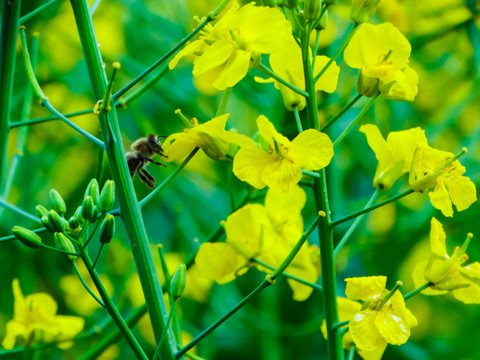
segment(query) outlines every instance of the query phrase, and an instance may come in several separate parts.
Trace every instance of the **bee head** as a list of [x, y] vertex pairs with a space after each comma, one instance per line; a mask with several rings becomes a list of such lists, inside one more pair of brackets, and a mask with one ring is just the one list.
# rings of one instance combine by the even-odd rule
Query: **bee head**
[[147, 137], [147, 143], [151, 150], [158, 154], [163, 152], [162, 144], [161, 143], [160, 139], [164, 138], [164, 136], [158, 136], [151, 134], [150, 133]]

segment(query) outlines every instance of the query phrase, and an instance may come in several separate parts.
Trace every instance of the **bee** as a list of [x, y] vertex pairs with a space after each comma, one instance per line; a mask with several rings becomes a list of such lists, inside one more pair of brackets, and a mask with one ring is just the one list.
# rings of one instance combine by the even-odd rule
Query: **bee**
[[137, 173], [141, 181], [145, 183], [150, 188], [154, 190], [156, 179], [145, 170], [145, 167], [150, 163], [166, 167], [166, 165], [160, 162], [155, 161], [151, 158], [158, 154], [166, 158], [168, 157], [163, 153], [163, 149], [160, 140], [164, 136], [157, 136], [150, 134], [145, 137], [140, 138], [133, 142], [131, 146], [131, 151], [126, 153], [126, 157], [130, 173], [132, 177]]

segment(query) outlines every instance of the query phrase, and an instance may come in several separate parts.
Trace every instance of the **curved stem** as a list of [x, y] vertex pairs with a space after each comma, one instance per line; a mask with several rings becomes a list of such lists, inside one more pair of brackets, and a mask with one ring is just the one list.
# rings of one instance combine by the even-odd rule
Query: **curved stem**
[[363, 95], [359, 94], [358, 94], [347, 104], [333, 117], [322, 127], [321, 127], [320, 131], [324, 132], [331, 126], [357, 102]]
[[84, 287], [87, 291], [97, 302], [101, 307], [105, 308], [105, 304], [96, 296], [86, 283], [79, 271], [79, 270], [75, 262], [72, 262], [72, 264], [74, 268], [76, 274], [79, 279]]
[[299, 133], [303, 132], [303, 128], [300, 117], [299, 112], [297, 107], [295, 106], [293, 110], [296, 123], [298, 132]]
[[267, 75], [293, 91], [305, 97], [309, 96], [307, 92], [298, 88], [295, 86], [289, 83], [285, 80], [281, 78], [277, 75], [271, 70], [261, 63], [256, 68], [260, 70], [260, 71]]

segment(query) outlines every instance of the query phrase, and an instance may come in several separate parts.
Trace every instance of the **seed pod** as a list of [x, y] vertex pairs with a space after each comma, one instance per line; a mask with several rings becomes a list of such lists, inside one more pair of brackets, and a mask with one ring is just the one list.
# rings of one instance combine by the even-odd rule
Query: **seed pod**
[[63, 215], [66, 211], [66, 206], [65, 202], [61, 196], [55, 189], [51, 189], [49, 193], [49, 201], [51, 208], [57, 212], [57, 213]]
[[100, 243], [104, 244], [109, 243], [111, 239], [112, 239], [115, 232], [115, 218], [112, 214], [107, 214], [104, 219], [102, 223], [101, 228]]
[[12, 234], [24, 245], [31, 248], [36, 249], [40, 247], [42, 243], [42, 241], [40, 237], [34, 232], [30, 230], [20, 226], [14, 226], [12, 229]]
[[41, 205], [37, 205], [35, 208], [37, 214], [40, 219], [43, 217], [48, 216], [48, 211], [45, 207]]
[[180, 264], [174, 274], [171, 281], [171, 289], [170, 287], [171, 294], [174, 300], [175, 300], [181, 297], [185, 289], [186, 285], [186, 281], [187, 269], [185, 264]]
[[68, 226], [68, 222], [63, 218], [54, 210], [50, 210], [48, 213], [48, 221], [51, 226], [54, 230], [56, 232], [62, 232], [66, 230]]
[[98, 206], [99, 204], [100, 195], [99, 194], [99, 186], [97, 180], [94, 178], [93, 178], [88, 185], [86, 189], [85, 195], [85, 199], [87, 196], [91, 196], [95, 205]]
[[107, 212], [113, 209], [113, 207], [115, 200], [115, 184], [113, 180], [107, 180], [102, 189], [100, 196], [100, 200], [99, 207], [102, 212]]
[[[54, 237], [56, 245], [57, 248], [61, 250], [70, 252], [74, 253], [77, 251], [72, 243], [64, 234], [59, 232], [55, 232]], [[76, 255], [62, 254], [65, 258], [67, 261], [71, 262], [75, 261], [77, 257]]]
[[97, 216], [97, 212], [95, 207], [94, 202], [92, 197], [88, 195], [89, 196], [86, 196], [83, 202], [82, 207], [81, 216], [86, 220], [87, 220], [92, 223], [96, 221]]

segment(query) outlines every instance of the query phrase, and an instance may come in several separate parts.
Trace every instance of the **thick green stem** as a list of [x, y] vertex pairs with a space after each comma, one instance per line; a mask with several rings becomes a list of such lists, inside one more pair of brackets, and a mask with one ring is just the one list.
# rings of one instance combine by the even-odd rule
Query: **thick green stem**
[[[127, 164], [115, 107], [107, 114], [100, 114], [99, 119], [104, 139], [105, 146], [117, 192], [123, 221], [128, 234], [148, 310], [156, 340], [159, 341], [165, 327], [164, 321], [168, 314], [164, 300], [161, 286], [151, 252], [142, 216]], [[105, 92], [107, 81], [101, 58], [91, 17], [89, 13], [87, 0], [71, 0], [73, 10], [81, 42], [92, 84], [92, 87], [96, 101], [100, 100]], [[169, 330], [167, 345], [163, 347], [161, 353], [162, 359], [169, 360], [173, 359], [176, 346], [173, 336]]]
[[9, 136], [9, 124], [11, 112], [11, 103], [14, 77], [15, 73], [16, 45], [20, 8], [20, 0], [12, 1], [3, 0], [2, 23], [0, 38], [0, 133], [0, 196], [3, 196], [4, 183], [6, 176], [7, 148]]

